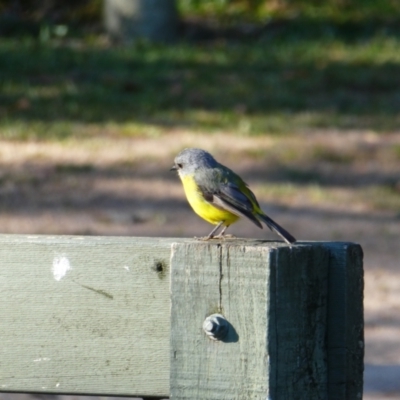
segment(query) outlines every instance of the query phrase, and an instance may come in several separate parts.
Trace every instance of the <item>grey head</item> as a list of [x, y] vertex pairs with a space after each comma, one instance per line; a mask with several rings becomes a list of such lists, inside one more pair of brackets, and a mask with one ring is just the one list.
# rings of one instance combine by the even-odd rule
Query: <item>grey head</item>
[[179, 153], [175, 158], [174, 163], [172, 170], [177, 170], [180, 175], [193, 174], [197, 169], [202, 168], [213, 168], [218, 166], [218, 163], [211, 154], [204, 150], [195, 148], [186, 148]]

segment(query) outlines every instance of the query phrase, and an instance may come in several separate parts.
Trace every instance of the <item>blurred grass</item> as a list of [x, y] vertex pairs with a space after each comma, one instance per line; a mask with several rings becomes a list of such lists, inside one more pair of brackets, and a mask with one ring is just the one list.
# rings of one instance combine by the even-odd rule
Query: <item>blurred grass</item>
[[[159, 137], [176, 131], [209, 134], [222, 132], [238, 136], [274, 135], [275, 146], [243, 150], [239, 153], [272, 169], [276, 165], [280, 176], [265, 186], [265, 199], [283, 204], [294, 202], [326, 206], [355, 203], [368, 209], [400, 211], [399, 182], [392, 172], [400, 163], [400, 148], [398, 144], [378, 146], [379, 134], [398, 131], [400, 126], [400, 3], [387, 1], [377, 2], [347, 2], [332, 0], [322, 3], [298, 0], [275, 3], [255, 0], [256, 8], [248, 9], [239, 1], [196, 1], [179, 3], [183, 17], [201, 24], [212, 31], [212, 39], [183, 37], [180, 42], [167, 46], [141, 42], [125, 47], [112, 45], [102, 35], [77, 33], [68, 27], [66, 36], [56, 36], [50, 26], [39, 29], [47, 35], [0, 38], [0, 140], [75, 141], [91, 138]], [[71, 160], [55, 168], [67, 174], [85, 173], [93, 168], [89, 163], [76, 166], [71, 153]], [[361, 146], [345, 144], [350, 130], [374, 136]], [[330, 140], [312, 143], [304, 132], [330, 129]], [[389, 172], [362, 177], [372, 163], [385, 167]], [[342, 178], [321, 174], [321, 167], [331, 171], [341, 170]], [[345, 183], [347, 169], [352, 179]], [[362, 179], [366, 180], [361, 186], [354, 183]], [[337, 131], [336, 139], [332, 138], [332, 131]]]
[[364, 187], [354, 188], [342, 188], [338, 186], [324, 187], [316, 183], [302, 184], [288, 183], [282, 184], [274, 184], [268, 183], [268, 184], [257, 187], [257, 192], [262, 194], [265, 200], [283, 205], [300, 204], [307, 207], [314, 206], [326, 209], [342, 208], [344, 210], [374, 211], [379, 210], [400, 213], [400, 188], [389, 185], [381, 184], [369, 185]]
[[280, 134], [293, 133], [315, 128], [367, 129], [383, 133], [400, 128], [400, 35], [375, 31], [354, 39], [338, 31], [314, 32], [313, 27], [295, 24], [278, 32], [268, 30], [256, 39], [249, 41], [220, 40], [205, 42], [181, 42], [171, 46], [153, 45], [141, 42], [129, 47], [116, 47], [108, 44], [100, 37], [39, 41], [30, 38], [0, 39], [0, 138], [23, 140], [27, 139], [48, 140], [97, 135], [138, 136], [152, 136], [162, 134], [176, 128], [210, 132], [224, 130], [240, 135]]
[[268, 18], [289, 18], [300, 17], [304, 18], [332, 20], [336, 22], [357, 21], [373, 18], [377, 18], [385, 20], [391, 19], [400, 13], [400, 3], [394, 0], [327, 0], [323, 1], [317, 0], [283, 0], [279, 1], [263, 0], [177, 0], [178, 7], [181, 13], [186, 16], [188, 15], [201, 16], [209, 18], [216, 18], [220, 21], [235, 21], [247, 19], [252, 21], [257, 20], [263, 21]]

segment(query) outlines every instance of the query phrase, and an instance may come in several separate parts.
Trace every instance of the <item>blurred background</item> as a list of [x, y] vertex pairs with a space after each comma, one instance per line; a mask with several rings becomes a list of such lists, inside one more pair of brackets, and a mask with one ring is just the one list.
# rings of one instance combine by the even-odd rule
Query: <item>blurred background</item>
[[[366, 339], [364, 399], [400, 399], [400, 2], [393, 0], [160, 0], [0, 0], [0, 232], [10, 233], [161, 236], [200, 236], [208, 234], [212, 227], [190, 211], [177, 176], [169, 171], [175, 155], [184, 147], [201, 147], [211, 152], [216, 158], [242, 175], [257, 196], [264, 210], [300, 240], [334, 240], [359, 242], [363, 247], [365, 260], [365, 331]], [[238, 236], [277, 239], [271, 232], [263, 231], [243, 220], [227, 231]], [[24, 395], [0, 394], [2, 400], [17, 400]]]

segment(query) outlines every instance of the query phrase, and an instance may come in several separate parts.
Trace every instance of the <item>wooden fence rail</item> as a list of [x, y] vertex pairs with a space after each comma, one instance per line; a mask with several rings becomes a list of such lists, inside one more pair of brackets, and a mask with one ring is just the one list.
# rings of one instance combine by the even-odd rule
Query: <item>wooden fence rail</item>
[[[121, 395], [181, 399], [238, 399], [307, 400], [322, 399], [337, 400], [362, 399], [363, 348], [363, 281], [362, 250], [356, 243], [302, 242], [291, 247], [279, 242], [234, 239], [204, 242], [191, 239], [55, 236], [0, 235], [0, 391], [69, 394]], [[218, 340], [210, 340], [211, 333], [227, 333]], [[221, 316], [203, 325], [206, 318], [215, 313]]]

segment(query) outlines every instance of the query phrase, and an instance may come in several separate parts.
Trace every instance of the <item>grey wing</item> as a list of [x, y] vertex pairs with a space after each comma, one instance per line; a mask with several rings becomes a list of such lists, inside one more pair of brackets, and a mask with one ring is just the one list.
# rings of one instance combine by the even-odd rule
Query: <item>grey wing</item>
[[197, 182], [199, 190], [206, 201], [218, 208], [229, 211], [233, 214], [242, 217], [246, 217], [259, 227], [262, 228], [260, 221], [254, 216], [253, 211], [254, 210], [253, 203], [257, 204], [257, 201], [254, 196], [254, 202], [252, 202], [253, 196], [251, 199], [242, 192], [238, 186], [229, 179], [229, 175], [234, 175], [230, 178], [238, 179], [242, 179], [229, 170], [227, 177], [225, 172], [218, 168], [214, 168], [198, 172], [197, 177]]
[[227, 210], [238, 216], [242, 217], [246, 217], [262, 229], [262, 226], [258, 219], [254, 216], [253, 211], [253, 205], [249, 198], [244, 194], [240, 190], [238, 186], [229, 182], [221, 185], [217, 193], [213, 193], [212, 203], [219, 207]]

